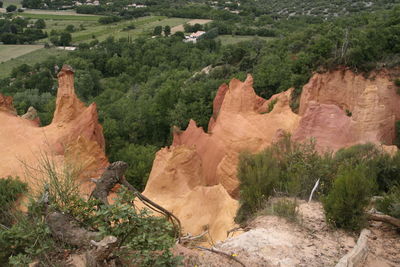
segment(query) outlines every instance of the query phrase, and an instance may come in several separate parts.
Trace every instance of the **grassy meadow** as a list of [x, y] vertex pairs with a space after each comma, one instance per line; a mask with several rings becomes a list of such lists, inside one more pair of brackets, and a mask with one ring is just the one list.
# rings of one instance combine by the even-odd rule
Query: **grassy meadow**
[[[63, 54], [68, 53], [68, 51], [60, 50], [61, 49], [51, 48], [47, 49], [40, 45], [39, 49], [33, 50], [32, 52], [26, 53], [15, 58], [10, 59], [6, 61], [2, 61], [0, 64], [0, 78], [4, 78], [8, 76], [11, 72], [13, 68], [23, 64], [33, 65], [37, 63], [41, 62], [50, 56], [55, 56]], [[1, 48], [4, 46], [2, 44], [0, 47], [0, 58], [4, 58], [6, 54], [6, 50]], [[25, 45], [14, 45], [22, 48], [19, 49], [24, 49], [21, 47], [25, 47]]]
[[4, 62], [10, 60], [14, 58], [17, 58], [23, 55], [34, 51], [43, 48], [43, 45], [0, 45], [0, 62]]

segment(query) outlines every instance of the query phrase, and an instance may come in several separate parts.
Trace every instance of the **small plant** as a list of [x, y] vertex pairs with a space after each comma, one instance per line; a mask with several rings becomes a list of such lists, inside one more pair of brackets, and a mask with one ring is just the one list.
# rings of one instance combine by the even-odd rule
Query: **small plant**
[[274, 215], [282, 217], [292, 222], [297, 221], [298, 217], [297, 203], [296, 200], [286, 199], [288, 198], [284, 198], [282, 199], [272, 200], [268, 202], [266, 208], [265, 207], [265, 212], [270, 215]]
[[0, 223], [3, 224], [8, 225], [12, 223], [12, 210], [14, 203], [21, 195], [27, 191], [27, 184], [20, 181], [18, 177], [16, 178], [8, 177], [4, 179], [0, 179]]
[[400, 219], [400, 186], [394, 186], [390, 191], [390, 192], [385, 194], [382, 200], [378, 200], [377, 203], [377, 209], [382, 212], [389, 215]]
[[356, 166], [346, 166], [340, 170], [331, 190], [323, 202], [326, 215], [328, 222], [337, 227], [357, 231], [363, 227], [365, 223], [365, 209], [369, 202], [369, 199], [375, 187], [375, 177], [369, 172], [366, 166], [361, 164]]
[[268, 105], [268, 108], [267, 113], [271, 112], [273, 109], [275, 105], [278, 101], [278, 98], [273, 99]]
[[345, 111], [347, 116], [350, 117], [352, 116], [352, 112], [350, 110], [346, 109]]
[[400, 87], [400, 78], [396, 78], [398, 79], [395, 79], [394, 84], [398, 87]]

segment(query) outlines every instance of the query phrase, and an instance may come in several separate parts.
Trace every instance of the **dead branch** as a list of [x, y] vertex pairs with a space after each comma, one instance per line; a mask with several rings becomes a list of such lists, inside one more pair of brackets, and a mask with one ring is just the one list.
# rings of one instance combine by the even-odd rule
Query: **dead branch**
[[393, 225], [399, 228], [400, 228], [400, 219], [395, 218], [391, 216], [384, 214], [382, 214], [369, 212], [366, 214], [368, 215], [368, 219], [371, 220], [385, 222]]
[[181, 237], [181, 241], [183, 242], [187, 241], [191, 241], [202, 238], [204, 236], [208, 233], [208, 230], [207, 230], [202, 233], [198, 235], [194, 236], [193, 237], [190, 233], [185, 236]]
[[50, 229], [53, 236], [57, 239], [68, 244], [75, 246], [82, 247], [86, 247], [90, 245], [90, 241], [94, 239], [99, 239], [100, 235], [99, 233], [89, 231], [79, 226], [78, 222], [70, 216], [60, 212], [50, 212], [46, 217], [46, 222]]
[[230, 254], [216, 249], [212, 247], [213, 248], [208, 248], [200, 246], [197, 246], [198, 249], [200, 249], [212, 252], [223, 256], [228, 258], [229, 259], [233, 260], [240, 264], [241, 266], [246, 267], [245, 264], [238, 259], [234, 256]]

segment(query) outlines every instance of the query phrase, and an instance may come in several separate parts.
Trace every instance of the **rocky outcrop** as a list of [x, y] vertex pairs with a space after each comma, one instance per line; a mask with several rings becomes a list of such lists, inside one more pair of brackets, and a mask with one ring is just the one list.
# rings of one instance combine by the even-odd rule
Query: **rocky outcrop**
[[1, 94], [0, 95], [0, 112], [6, 112], [11, 114], [16, 115], [17, 113], [14, 107], [13, 106], [13, 98], [9, 96], [5, 96]]
[[39, 126], [40, 124], [40, 119], [38, 115], [37, 111], [34, 107], [30, 106], [25, 114], [24, 114], [20, 117], [31, 121], [36, 125]]
[[256, 95], [252, 87], [253, 80], [250, 74], [244, 82], [234, 79], [228, 85], [224, 84], [219, 87], [213, 103], [213, 114], [210, 119], [207, 132], [191, 120], [185, 132], [175, 128], [172, 147], [158, 151], [144, 194], [172, 211], [181, 220], [184, 230], [199, 235], [205, 227], [209, 227], [214, 241], [225, 238], [225, 232], [234, 226], [233, 218], [236, 213], [239, 182], [237, 176], [238, 155], [241, 151], [258, 152], [280, 138], [284, 132], [292, 133], [294, 139], [301, 142], [314, 138], [319, 151], [338, 149], [360, 143], [371, 142], [382, 144], [385, 150], [392, 150], [387, 146], [393, 143], [395, 121], [400, 120], [400, 98], [397, 94], [394, 86], [386, 72], [377, 73], [374, 79], [369, 79], [349, 71], [338, 70], [323, 74], [315, 74], [304, 87], [301, 97], [299, 114], [293, 113], [289, 105], [292, 89], [277, 94], [266, 100]]
[[395, 138], [395, 122], [400, 119], [400, 97], [396, 92], [394, 84], [390, 81], [388, 71], [383, 71], [374, 75], [374, 79], [368, 79], [361, 75], [357, 75], [349, 70], [337, 70], [327, 73], [314, 75], [304, 87], [301, 97], [299, 113], [302, 117], [299, 127], [294, 134], [295, 140], [303, 140], [312, 137], [316, 138], [317, 146], [321, 149], [330, 149], [334, 150], [359, 143], [371, 142], [378, 144], [392, 145]]
[[57, 164], [67, 163], [79, 169], [81, 186], [83, 192], [87, 192], [91, 186], [89, 182], [89, 177], [95, 177], [101, 174], [104, 167], [109, 164], [104, 152], [104, 139], [101, 126], [98, 122], [97, 112], [95, 103], [87, 107], [75, 95], [73, 72], [71, 67], [64, 65], [58, 76], [59, 80], [59, 86], [56, 103], [56, 109], [52, 123], [45, 127], [39, 127], [37, 123], [33, 123], [28, 119], [26, 114], [22, 117], [13, 116], [8, 112], [0, 111], [0, 147], [1, 145], [0, 177], [13, 176], [19, 176], [27, 181], [31, 187], [35, 187], [39, 182], [32, 177], [25, 177], [24, 168], [23, 163], [35, 168], [39, 163], [38, 162], [43, 155], [46, 155]]
[[276, 95], [277, 102], [270, 113], [261, 110], [270, 102], [257, 96], [252, 88], [253, 80], [250, 74], [244, 82], [235, 79], [231, 81], [229, 85], [223, 85], [219, 88], [213, 104], [213, 115], [210, 121], [208, 132], [197, 126], [195, 121], [191, 120], [188, 127], [185, 131], [174, 130], [173, 146], [160, 150], [157, 154], [144, 194], [171, 211], [180, 218], [185, 232], [193, 234], [199, 234], [207, 228], [211, 234], [213, 241], [225, 239], [227, 230], [232, 229], [235, 225], [233, 220], [238, 206], [237, 200], [239, 183], [236, 174], [239, 153], [244, 150], [252, 152], [260, 151], [271, 143], [276, 134], [282, 130], [291, 132], [297, 127], [300, 117], [292, 112], [289, 106], [290, 91]]

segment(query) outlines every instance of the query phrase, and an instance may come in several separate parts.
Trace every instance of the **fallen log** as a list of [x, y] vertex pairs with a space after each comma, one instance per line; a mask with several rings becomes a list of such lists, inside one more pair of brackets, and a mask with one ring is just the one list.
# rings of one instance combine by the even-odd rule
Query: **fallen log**
[[400, 228], [400, 219], [395, 218], [391, 216], [384, 214], [382, 214], [369, 212], [367, 213], [369, 221], [370, 220], [379, 221], [388, 223], [397, 227]]

